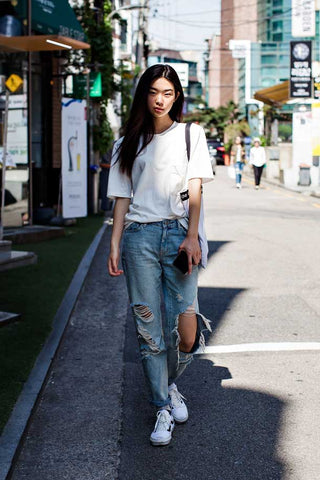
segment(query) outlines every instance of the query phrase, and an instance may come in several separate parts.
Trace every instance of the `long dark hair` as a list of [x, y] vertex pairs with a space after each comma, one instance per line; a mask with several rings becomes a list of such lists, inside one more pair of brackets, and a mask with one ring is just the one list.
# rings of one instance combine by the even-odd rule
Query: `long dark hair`
[[[128, 120], [125, 129], [124, 138], [119, 148], [119, 153], [120, 170], [124, 173], [131, 177], [132, 170], [134, 161], [136, 157], [151, 141], [155, 133], [153, 118], [148, 109], [148, 96], [150, 87], [155, 80], [162, 77], [173, 83], [176, 99], [169, 113], [170, 118], [174, 121], [180, 122], [182, 117], [182, 112], [184, 100], [183, 90], [178, 76], [176, 72], [170, 65], [157, 64], [148, 68], [141, 77], [137, 86]], [[142, 138], [142, 143], [139, 149], [140, 138]]]

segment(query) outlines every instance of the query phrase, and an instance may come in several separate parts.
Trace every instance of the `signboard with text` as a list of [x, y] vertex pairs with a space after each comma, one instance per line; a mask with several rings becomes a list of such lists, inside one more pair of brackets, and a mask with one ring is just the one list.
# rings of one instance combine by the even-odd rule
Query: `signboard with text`
[[[28, 129], [27, 104], [27, 98], [25, 94], [21, 94], [17, 95], [10, 95], [9, 100], [7, 144], [7, 152], [11, 162], [11, 166], [18, 164], [27, 164], [28, 160], [28, 146], [27, 133]], [[5, 97], [0, 96], [0, 103], [5, 103]], [[0, 147], [0, 162], [2, 162], [2, 147]]]
[[313, 82], [312, 75], [312, 45], [311, 41], [290, 41], [290, 98], [312, 98], [312, 93]]
[[292, 0], [292, 13], [291, 18], [292, 22], [292, 37], [311, 37], [315, 36], [315, 0]]
[[67, 98], [62, 98], [62, 146], [62, 196], [63, 218], [72, 218], [83, 217], [87, 215], [87, 132], [86, 109], [86, 101]]

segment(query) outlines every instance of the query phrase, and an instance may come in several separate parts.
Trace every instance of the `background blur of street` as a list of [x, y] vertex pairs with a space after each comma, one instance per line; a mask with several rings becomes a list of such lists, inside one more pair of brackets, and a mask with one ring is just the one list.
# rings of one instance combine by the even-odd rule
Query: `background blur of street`
[[[0, 480], [136, 480], [196, 479], [213, 480], [319, 480], [319, 366], [320, 302], [319, 298], [320, 230], [320, 0], [197, 0], [1, 0], [0, 5], [0, 155], [1, 208], [0, 243], [1, 300], [0, 305], [0, 419]], [[155, 414], [148, 406], [124, 278], [110, 279], [105, 266], [112, 226], [112, 203], [106, 198], [112, 143], [122, 136], [137, 83], [147, 67], [166, 62], [177, 70], [185, 96], [183, 121], [200, 124], [205, 132], [215, 181], [205, 187], [206, 222], [210, 251], [209, 267], [201, 272], [199, 293], [202, 312], [213, 321], [205, 352], [199, 354], [179, 386], [190, 407], [190, 422], [176, 428], [169, 448], [153, 450], [148, 441]], [[260, 189], [255, 188], [249, 154], [257, 139], [266, 156]], [[235, 178], [235, 161], [238, 173], [244, 168], [242, 179]]]

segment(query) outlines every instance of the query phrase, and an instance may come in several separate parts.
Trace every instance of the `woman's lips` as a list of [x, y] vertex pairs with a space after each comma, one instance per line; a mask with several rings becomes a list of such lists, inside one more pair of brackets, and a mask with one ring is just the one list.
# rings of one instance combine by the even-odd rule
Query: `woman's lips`
[[157, 107], [153, 109], [155, 110], [154, 111], [157, 113], [162, 113], [163, 111], [163, 109]]

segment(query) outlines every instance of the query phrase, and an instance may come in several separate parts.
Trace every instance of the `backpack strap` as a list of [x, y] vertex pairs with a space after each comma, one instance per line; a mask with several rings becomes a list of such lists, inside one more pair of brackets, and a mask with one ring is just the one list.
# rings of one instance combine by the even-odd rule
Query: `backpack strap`
[[[190, 160], [190, 154], [191, 146], [190, 135], [190, 131], [192, 123], [190, 122], [189, 121], [186, 125], [185, 130], [185, 139], [186, 143], [187, 153], [188, 163]], [[185, 200], [189, 198], [189, 194], [188, 191], [181, 193], [181, 199], [184, 200]], [[201, 183], [201, 193], [203, 193], [203, 186]]]
[[185, 139], [186, 143], [187, 153], [188, 163], [190, 159], [190, 150], [191, 146], [190, 139], [190, 134], [191, 122], [189, 122], [186, 124], [185, 131]]

